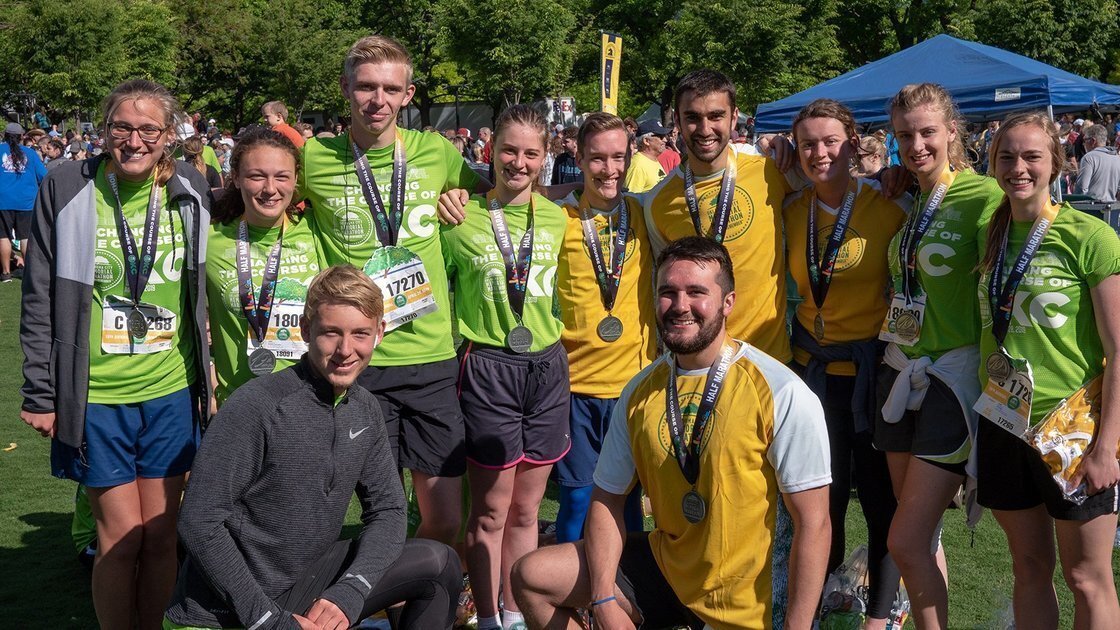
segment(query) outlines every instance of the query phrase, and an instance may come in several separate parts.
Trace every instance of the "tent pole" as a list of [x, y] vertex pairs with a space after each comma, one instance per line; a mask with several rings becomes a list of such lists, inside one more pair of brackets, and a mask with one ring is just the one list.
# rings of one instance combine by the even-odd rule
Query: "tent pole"
[[[1059, 203], [1061, 203], [1063, 199], [1060, 183], [1061, 179], [1060, 177], [1055, 179], [1052, 185], [1052, 197]], [[1047, 109], [1047, 113], [1051, 120], [1056, 122], [1052, 104], [1048, 104]]]

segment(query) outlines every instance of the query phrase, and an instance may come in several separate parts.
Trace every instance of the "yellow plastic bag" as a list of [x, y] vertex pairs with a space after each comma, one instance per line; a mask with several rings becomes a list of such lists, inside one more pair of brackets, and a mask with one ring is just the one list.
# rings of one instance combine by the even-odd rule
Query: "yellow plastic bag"
[[1061, 489], [1066, 498], [1078, 504], [1082, 503], [1086, 497], [1084, 487], [1070, 487], [1070, 480], [1077, 474], [1082, 459], [1096, 435], [1101, 413], [1103, 375], [1095, 378], [1057, 405], [1030, 434], [1029, 443], [1040, 453], [1052, 476]]

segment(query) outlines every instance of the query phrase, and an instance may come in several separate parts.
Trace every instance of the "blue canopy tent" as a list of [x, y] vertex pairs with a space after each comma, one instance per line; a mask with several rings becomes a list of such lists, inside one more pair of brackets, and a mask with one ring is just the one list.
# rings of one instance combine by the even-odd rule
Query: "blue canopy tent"
[[914, 46], [856, 69], [789, 97], [759, 106], [755, 120], [755, 130], [760, 133], [787, 130], [799, 109], [817, 98], [833, 98], [847, 105], [861, 124], [886, 123], [886, 108], [890, 98], [905, 84], [934, 81], [949, 90], [963, 115], [970, 120], [984, 120], [998, 118], [1008, 112], [1052, 107], [1052, 112], [1083, 110], [1094, 104], [1120, 107], [1120, 87], [1096, 82], [1014, 53], [945, 35], [939, 35]]

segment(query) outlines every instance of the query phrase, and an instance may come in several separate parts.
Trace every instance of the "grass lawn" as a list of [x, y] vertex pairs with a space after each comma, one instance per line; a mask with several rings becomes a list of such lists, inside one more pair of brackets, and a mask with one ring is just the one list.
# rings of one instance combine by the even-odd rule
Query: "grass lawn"
[[[70, 536], [70, 518], [75, 485], [70, 482], [56, 479], [49, 474], [49, 443], [18, 420], [21, 354], [18, 344], [20, 281], [0, 285], [0, 402], [0, 512], [0, 609], [4, 614], [3, 627], [26, 629], [96, 628], [90, 597], [88, 572], [78, 564]], [[944, 538], [950, 570], [950, 628], [993, 628], [1008, 605], [1011, 589], [1010, 562], [1003, 533], [987, 514], [976, 531], [974, 542], [958, 511], [946, 516]], [[853, 502], [848, 517], [849, 549], [866, 536], [857, 504]], [[1072, 626], [1072, 600], [1059, 577], [1056, 582], [1062, 607], [1062, 627]], [[557, 507], [552, 493], [542, 509], [542, 518], [554, 519]], [[355, 524], [357, 512], [353, 505], [347, 522]]]

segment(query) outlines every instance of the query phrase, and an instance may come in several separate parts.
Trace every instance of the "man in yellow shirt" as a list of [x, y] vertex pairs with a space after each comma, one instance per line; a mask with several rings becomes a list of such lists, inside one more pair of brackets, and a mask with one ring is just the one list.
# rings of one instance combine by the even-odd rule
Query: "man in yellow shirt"
[[[831, 480], [827, 434], [820, 402], [789, 369], [752, 346], [729, 337], [725, 324], [735, 305], [734, 276], [728, 251], [710, 239], [692, 236], [667, 245], [657, 263], [657, 322], [663, 343], [670, 351], [629, 382], [617, 403], [596, 470], [585, 541], [544, 548], [523, 557], [513, 570], [514, 594], [530, 627], [574, 627], [578, 608], [591, 608], [602, 627], [671, 626], [765, 629], [772, 628], [771, 559], [778, 502], [783, 500], [793, 518], [794, 533], [789, 572], [789, 603], [786, 628], [810, 629], [823, 584], [830, 541], [827, 491]], [[650, 497], [656, 524], [654, 531], [625, 535], [621, 523], [626, 493], [639, 481]]]
[[670, 130], [661, 126], [657, 120], [646, 120], [639, 125], [636, 139], [638, 146], [638, 151], [634, 154], [626, 174], [625, 186], [628, 192], [635, 193], [643, 193], [651, 189], [659, 183], [666, 175], [659, 161], [659, 157], [666, 148], [666, 138]]
[[[560, 506], [556, 524], [559, 543], [581, 539], [593, 483], [593, 473], [614, 406], [625, 384], [656, 357], [656, 337], [652, 290], [652, 257], [641, 204], [635, 197], [623, 194], [623, 178], [629, 153], [628, 136], [623, 121], [613, 114], [593, 113], [586, 118], [578, 132], [577, 160], [583, 175], [582, 194], [573, 193], [561, 202], [568, 218], [557, 275], [557, 297], [564, 328], [561, 338], [569, 358], [571, 391], [571, 449], [556, 466], [556, 479], [560, 487]], [[628, 529], [639, 532], [643, 525], [639, 492], [633, 492], [625, 513]]]
[[[792, 358], [786, 327], [786, 267], [782, 237], [781, 213], [785, 196], [794, 190], [773, 159], [729, 148], [730, 136], [739, 115], [735, 102], [736, 86], [723, 74], [710, 70], [697, 70], [683, 77], [674, 94], [674, 115], [686, 149], [686, 160], [645, 196], [645, 211], [655, 254], [671, 241], [690, 235], [706, 236], [728, 247], [737, 277], [751, 282], [751, 290], [743, 293], [729, 319], [727, 331], [788, 365]], [[789, 154], [788, 143], [773, 148]]]

